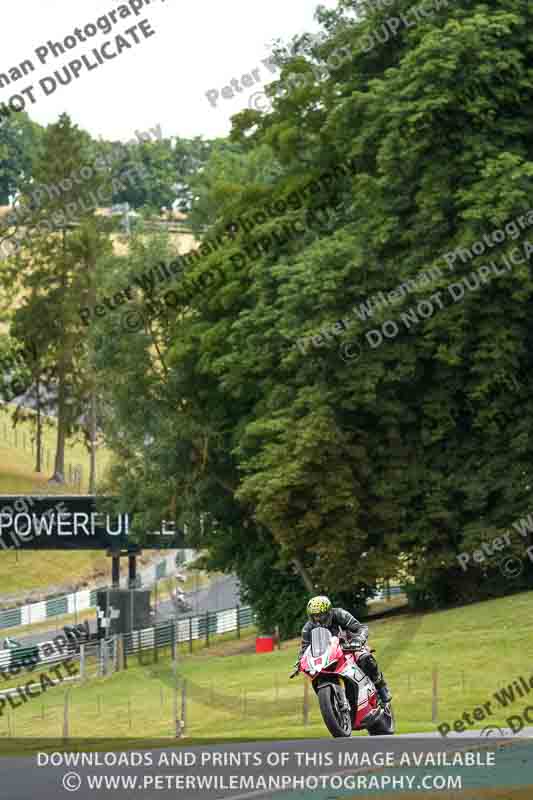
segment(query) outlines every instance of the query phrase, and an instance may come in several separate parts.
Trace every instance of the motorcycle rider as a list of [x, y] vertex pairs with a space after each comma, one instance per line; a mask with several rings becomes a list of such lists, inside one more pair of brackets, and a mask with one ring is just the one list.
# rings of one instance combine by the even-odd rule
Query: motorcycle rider
[[295, 665], [295, 670], [300, 672], [300, 661], [303, 654], [311, 642], [311, 630], [318, 626], [326, 627], [335, 637], [344, 632], [351, 634], [350, 645], [361, 652], [356, 654], [356, 661], [361, 670], [370, 678], [376, 687], [380, 699], [383, 704], [390, 702], [392, 697], [383, 675], [380, 671], [376, 660], [366, 646], [368, 635], [368, 626], [359, 623], [349, 612], [342, 608], [333, 608], [330, 599], [325, 596], [315, 596], [309, 600], [307, 607], [308, 620], [302, 629], [302, 641], [297, 661]]

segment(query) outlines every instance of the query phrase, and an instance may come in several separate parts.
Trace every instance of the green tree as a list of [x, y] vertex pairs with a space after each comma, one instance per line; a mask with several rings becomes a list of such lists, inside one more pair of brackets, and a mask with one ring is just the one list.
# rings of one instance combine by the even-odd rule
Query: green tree
[[0, 125], [0, 205], [8, 205], [10, 196], [14, 196], [20, 190], [31, 174], [32, 161], [38, 150], [42, 134], [42, 128], [31, 120], [25, 112], [10, 114]]
[[[41, 324], [47, 326], [41, 341], [46, 343], [46, 359], [53, 364], [53, 379], [46, 386], [54, 395], [57, 417], [57, 440], [53, 480], [64, 483], [65, 440], [74, 429], [82, 401], [86, 375], [82, 369], [86, 348], [81, 320], [77, 311], [80, 297], [87, 285], [87, 253], [92, 248], [89, 230], [93, 216], [93, 208], [85, 211], [77, 204], [79, 189], [72, 177], [93, 160], [94, 150], [89, 135], [77, 128], [65, 114], [45, 130], [40, 154], [33, 164], [32, 180], [27, 182], [22, 200], [29, 211], [25, 219], [21, 246], [3, 272], [24, 297], [23, 312], [17, 316], [18, 338], [24, 341], [34, 341]], [[62, 187], [60, 192], [50, 194], [35, 206], [30, 197], [34, 184]], [[83, 188], [95, 190], [108, 179], [105, 175], [96, 174]], [[73, 205], [78, 211], [74, 218], [70, 211]]]
[[[154, 312], [149, 329], [106, 353], [109, 370], [125, 362], [125, 386], [110, 388], [120, 465], [114, 479], [132, 496], [141, 491], [151, 513], [169, 503], [188, 524], [195, 543], [209, 547], [218, 566], [238, 570], [247, 591], [260, 605], [257, 567], [246, 567], [244, 550], [249, 537], [253, 556], [264, 568], [266, 594], [273, 614], [282, 614], [280, 584], [334, 593], [342, 586], [346, 604], [360, 603], [379, 582], [407, 570], [415, 580], [414, 603], [439, 605], [518, 589], [489, 565], [462, 574], [456, 554], [505, 529], [528, 509], [531, 475], [530, 325], [527, 304], [531, 296], [531, 245], [526, 245], [532, 176], [530, 42], [526, 4], [520, 0], [475, 7], [469, 2], [435, 3], [432, 13], [382, 39], [391, 11], [345, 0], [334, 11], [318, 13], [326, 34], [322, 43], [303, 38], [277, 56], [283, 70], [272, 87], [273, 111], [265, 116], [249, 110], [236, 116], [229, 149], [217, 151], [198, 183], [199, 220], [208, 227], [203, 243], [219, 238], [173, 285], [178, 301], [173, 312]], [[508, 258], [519, 246], [520, 263], [475, 290], [466, 289], [461, 302], [454, 302], [448, 284], [468, 279], [485, 261]], [[478, 259], [470, 248], [495, 230], [507, 232]], [[412, 0], [398, 0], [397, 9], [407, 20], [417, 4]], [[140, 426], [148, 419], [150, 444], [139, 449]], [[456, 258], [451, 271], [444, 256], [459, 247], [470, 255]], [[191, 283], [204, 277], [204, 290], [191, 292]], [[522, 229], [505, 227], [518, 218], [526, 220]], [[528, 563], [522, 585], [533, 585]], [[329, 339], [319, 331], [340, 325]], [[387, 300], [368, 305], [381, 291]]]

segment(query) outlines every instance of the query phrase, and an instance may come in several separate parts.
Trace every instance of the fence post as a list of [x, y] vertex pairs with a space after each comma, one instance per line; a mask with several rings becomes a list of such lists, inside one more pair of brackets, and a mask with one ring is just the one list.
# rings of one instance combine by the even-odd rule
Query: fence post
[[241, 637], [240, 617], [240, 605], [238, 605], [237, 608], [237, 638], [240, 639]]
[[206, 647], [209, 647], [209, 611], [206, 611]]
[[181, 735], [181, 724], [180, 720], [178, 716], [178, 683], [177, 662], [177, 658], [174, 662], [174, 683], [173, 706], [173, 715], [175, 727], [175, 735], [178, 739]]
[[181, 706], [181, 735], [186, 737], [187, 713], [187, 683], [186, 679], [183, 679], [182, 687]]
[[176, 661], [177, 657], [177, 649], [176, 645], [177, 633], [177, 622], [172, 621], [171, 636], [171, 656], [173, 661]]
[[114, 639], [114, 672], [118, 672], [120, 670], [122, 658], [121, 656], [122, 634], [115, 634]]
[[434, 667], [432, 677], [432, 722], [436, 722], [438, 718], [438, 669]]
[[67, 741], [69, 734], [69, 694], [70, 690], [66, 689], [64, 697], [64, 708], [63, 731], [63, 739]]
[[275, 634], [278, 650], [281, 650], [281, 645], [280, 632], [279, 625], [275, 625]]
[[83, 682], [86, 676], [86, 667], [85, 648], [85, 644], [80, 644], [80, 680]]
[[309, 681], [304, 678], [304, 684], [303, 707], [303, 723], [306, 727], [309, 723]]
[[100, 643], [99, 650], [99, 677], [102, 677], [106, 675], [106, 664], [105, 653], [106, 655], [105, 639], [101, 639], [99, 645]]
[[193, 648], [192, 627], [192, 617], [189, 617], [189, 653], [192, 654], [193, 652]]

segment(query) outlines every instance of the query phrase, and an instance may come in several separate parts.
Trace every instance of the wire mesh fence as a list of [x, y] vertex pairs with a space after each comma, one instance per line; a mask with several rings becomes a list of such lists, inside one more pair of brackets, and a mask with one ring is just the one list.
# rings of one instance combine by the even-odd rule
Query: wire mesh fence
[[[14, 424], [9, 414], [5, 413], [5, 409], [0, 409], [0, 440], [7, 446], [25, 451], [33, 456], [36, 454], [36, 447], [35, 436], [31, 434], [24, 428], [20, 428]], [[83, 481], [83, 466], [78, 463], [68, 461], [65, 465], [65, 479], [70, 486], [75, 487], [81, 492]], [[52, 449], [45, 444], [42, 448], [41, 453], [41, 459], [42, 469], [48, 471], [52, 470], [54, 466], [54, 454]]]

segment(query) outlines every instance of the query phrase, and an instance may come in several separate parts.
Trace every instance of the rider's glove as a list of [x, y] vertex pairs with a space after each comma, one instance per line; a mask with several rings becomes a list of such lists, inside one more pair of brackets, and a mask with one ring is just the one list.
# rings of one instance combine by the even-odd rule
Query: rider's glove
[[298, 659], [298, 660], [294, 666], [294, 670], [292, 674], [291, 673], [290, 678], [292, 678], [299, 674], [300, 670], [301, 670], [300, 665], [300, 659]]

